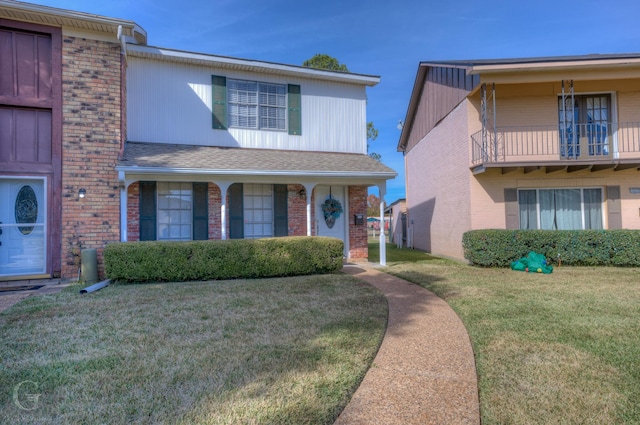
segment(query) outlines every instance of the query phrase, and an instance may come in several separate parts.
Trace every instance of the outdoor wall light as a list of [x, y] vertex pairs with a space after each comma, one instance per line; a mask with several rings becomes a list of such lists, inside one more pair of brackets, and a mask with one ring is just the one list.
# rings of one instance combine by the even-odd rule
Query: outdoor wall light
[[302, 188], [298, 193], [300, 197], [306, 197], [306, 192], [305, 188]]
[[86, 190], [83, 188], [81, 188], [80, 190], [79, 188], [78, 197], [81, 199], [85, 198], [86, 194]]

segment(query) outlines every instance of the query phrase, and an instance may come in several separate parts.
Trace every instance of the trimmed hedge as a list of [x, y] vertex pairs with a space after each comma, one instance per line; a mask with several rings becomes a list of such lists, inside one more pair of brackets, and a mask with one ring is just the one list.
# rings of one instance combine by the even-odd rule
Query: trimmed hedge
[[278, 238], [194, 241], [184, 242], [156, 241], [111, 243], [106, 245], [104, 252], [105, 269], [107, 277], [119, 282], [147, 282], [170, 281], [211, 280], [244, 278], [257, 278], [330, 273], [340, 270], [342, 266], [344, 242], [339, 239], [324, 237], [280, 237]]
[[581, 266], [624, 266], [635, 267], [640, 266], [640, 230], [570, 230], [562, 231], [540, 230], [492, 230], [477, 230], [466, 232], [463, 236], [464, 257], [475, 265], [486, 267], [508, 267], [512, 261], [527, 255], [528, 252], [533, 251], [545, 255], [554, 265], [561, 259], [562, 264]]

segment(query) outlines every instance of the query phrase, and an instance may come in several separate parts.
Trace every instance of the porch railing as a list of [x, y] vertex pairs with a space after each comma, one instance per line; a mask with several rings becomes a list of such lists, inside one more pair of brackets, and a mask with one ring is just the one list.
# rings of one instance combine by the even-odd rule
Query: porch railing
[[568, 125], [498, 127], [496, 130], [479, 131], [471, 136], [472, 148], [472, 165], [513, 162], [523, 162], [538, 163], [548, 161], [559, 161], [625, 159], [640, 159], [640, 122], [625, 123], [609, 122]]

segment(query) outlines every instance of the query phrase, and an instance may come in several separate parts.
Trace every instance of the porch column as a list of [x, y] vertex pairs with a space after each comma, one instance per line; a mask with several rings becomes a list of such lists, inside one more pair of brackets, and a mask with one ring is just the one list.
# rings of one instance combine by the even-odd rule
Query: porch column
[[121, 242], [127, 242], [127, 222], [128, 224], [127, 215], [127, 184], [121, 184], [120, 187], [120, 232]]
[[384, 214], [385, 206], [384, 198], [386, 190], [386, 182], [378, 186], [379, 187], [380, 201], [380, 217], [381, 229], [379, 237], [379, 248], [380, 266], [386, 266], [386, 239], [384, 230], [385, 228]]
[[226, 205], [227, 193], [229, 186], [233, 183], [229, 182], [212, 182], [219, 187], [221, 194], [221, 240], [228, 240], [226, 227], [227, 223]]
[[118, 173], [120, 196], [120, 234], [121, 242], [126, 242], [128, 238], [127, 226], [128, 220], [127, 214], [128, 214], [127, 204], [128, 204], [127, 194], [130, 183], [126, 181], [124, 172], [120, 171]]
[[305, 189], [306, 199], [306, 218], [307, 236], [312, 236], [312, 206], [311, 202], [312, 196], [312, 192], [315, 186], [315, 184], [302, 183]]

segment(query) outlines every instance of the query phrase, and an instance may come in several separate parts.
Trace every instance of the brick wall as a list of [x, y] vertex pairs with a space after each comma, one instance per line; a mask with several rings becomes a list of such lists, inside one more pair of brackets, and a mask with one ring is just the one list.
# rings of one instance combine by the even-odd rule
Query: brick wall
[[128, 187], [127, 196], [127, 241], [140, 241], [140, 213], [139, 209], [140, 205], [139, 199], [140, 193], [140, 186], [139, 182], [135, 182]]
[[288, 185], [288, 236], [306, 236], [307, 232], [306, 209], [306, 196], [301, 196], [299, 192], [305, 188], [301, 185]]
[[363, 214], [366, 218], [367, 206], [367, 188], [363, 186], [349, 186], [348, 190], [349, 204], [349, 243], [350, 247], [349, 254], [349, 259], [361, 259], [368, 258], [368, 250], [367, 231], [366, 224], [360, 225], [354, 225], [354, 214]]
[[[102, 249], [107, 242], [119, 240], [119, 195], [117, 174], [114, 168], [117, 161], [121, 137], [121, 57], [119, 44], [79, 38], [63, 36], [62, 54], [63, 130], [62, 147], [63, 151], [62, 178], [62, 244], [61, 249], [62, 277], [72, 278], [77, 276], [79, 262], [76, 254], [85, 248], [98, 248], [98, 268], [100, 277], [104, 276]], [[78, 199], [78, 193], [80, 188], [86, 189], [86, 198]]]

